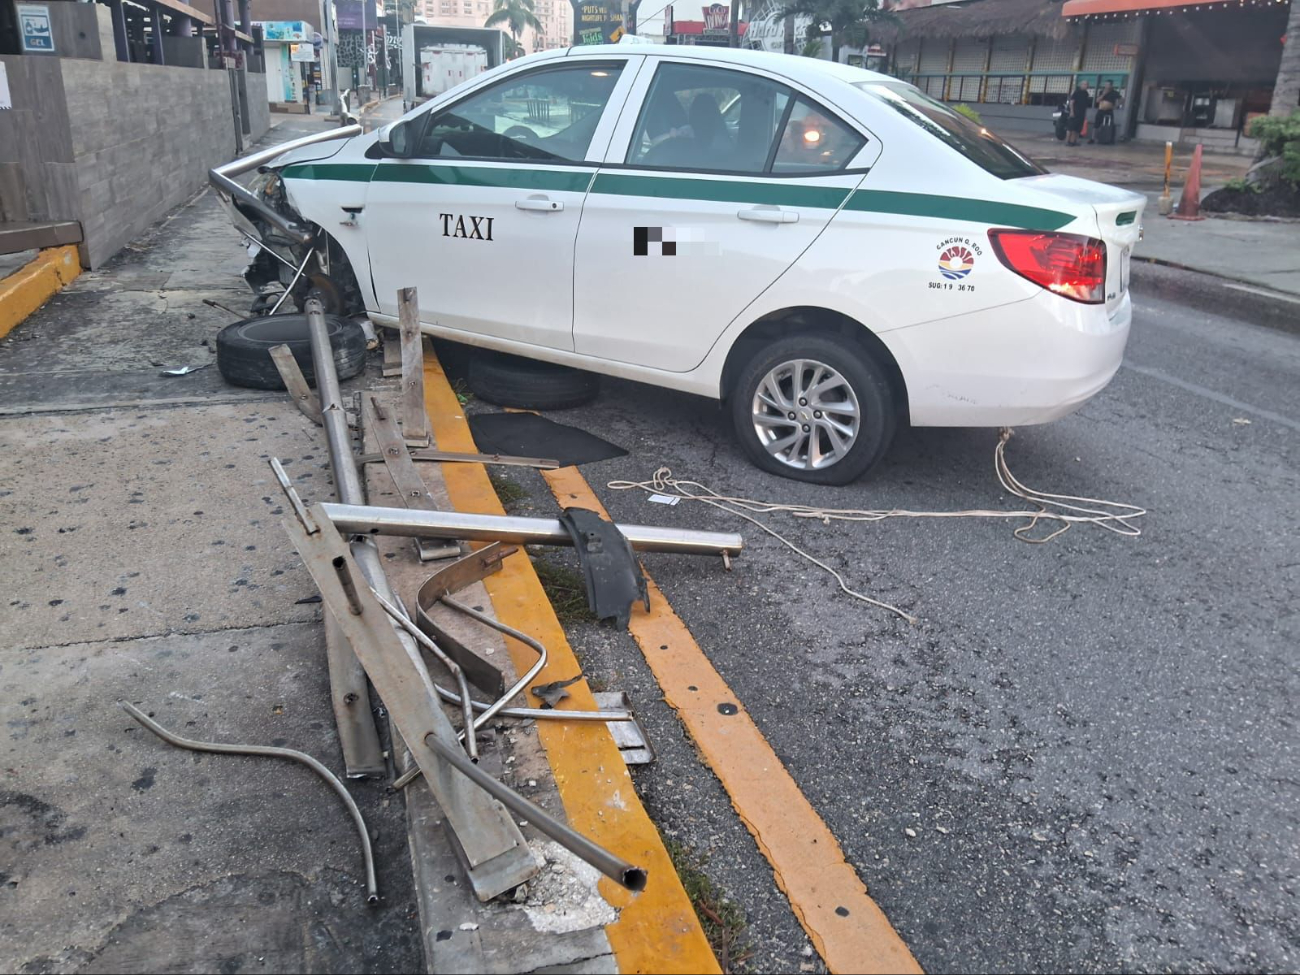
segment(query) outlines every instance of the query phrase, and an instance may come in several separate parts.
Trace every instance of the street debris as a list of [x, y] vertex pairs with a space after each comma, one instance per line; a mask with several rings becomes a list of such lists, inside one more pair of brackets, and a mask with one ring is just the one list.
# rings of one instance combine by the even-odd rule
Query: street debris
[[187, 375], [205, 368], [212, 363], [205, 363], [200, 365], [187, 365], [179, 367], [167, 369], [163, 369], [159, 374], [163, 376], [174, 377]]
[[346, 805], [357, 829], [363, 856], [367, 888], [367, 902], [373, 904], [379, 901], [370, 836], [362, 814], [343, 784], [332, 772], [316, 759], [302, 752], [283, 747], [202, 742], [181, 737], [167, 730], [129, 702], [119, 702], [121, 707], [143, 726], [168, 743], [192, 751], [285, 758], [305, 764], [326, 781]]
[[555, 934], [609, 925], [617, 920], [618, 912], [598, 891], [599, 872], [555, 842], [546, 842], [533, 850], [540, 871], [528, 887], [527, 898], [517, 907], [525, 913], [533, 927], [539, 932]]
[[582, 679], [583, 675], [580, 673], [566, 680], [560, 680], [537, 686], [531, 689], [531, 693], [543, 701], [542, 708], [553, 709], [560, 701], [569, 696], [568, 691], [564, 689]]
[[[277, 457], [268, 460], [288, 503], [282, 524], [319, 591], [295, 603], [322, 603], [332, 700], [348, 778], [389, 774], [395, 790], [422, 774], [453, 837], [473, 894], [482, 902], [528, 889], [522, 907], [539, 930], [567, 930], [608, 923], [617, 915], [595, 890], [600, 873], [635, 893], [647, 885], [647, 871], [603, 848], [477, 766], [479, 731], [503, 719], [601, 721], [613, 730], [628, 763], [649, 762], [655, 755], [624, 694], [605, 694], [594, 712], [557, 708], [581, 674], [534, 689], [543, 708], [511, 706], [545, 667], [549, 654], [543, 643], [454, 596], [499, 569], [521, 544], [575, 545], [585, 570], [588, 600], [596, 614], [626, 622], [632, 600], [648, 598], [634, 550], [729, 556], [740, 552], [744, 541], [736, 534], [616, 525], [593, 512], [570, 508], [561, 519], [512, 518], [439, 511], [415, 466], [416, 461], [493, 463], [554, 469], [560, 460], [501, 454], [458, 454], [436, 450], [431, 443], [423, 397], [423, 343], [415, 323], [415, 289], [398, 292], [401, 323], [401, 394], [396, 404], [358, 395], [353, 417], [344, 405], [329, 325], [320, 300], [308, 298], [304, 316], [316, 389], [312, 392], [293, 348], [283, 344], [263, 352], [296, 405], [324, 431], [338, 500], [305, 504]], [[275, 756], [305, 763], [327, 780], [349, 807], [361, 836], [370, 900], [376, 900], [373, 858], [364, 822], [342, 782], [313, 757], [287, 748], [195, 742], [172, 735], [130, 704], [122, 704], [135, 719], [172, 744], [192, 750]], [[507, 688], [503, 670], [452, 636], [434, 617], [437, 605], [532, 649], [537, 659]], [[442, 564], [419, 588], [412, 613], [389, 584], [375, 539], [379, 533], [414, 538], [420, 559]], [[382, 463], [407, 508], [369, 506], [360, 476], [365, 463]], [[381, 750], [370, 701], [370, 685], [380, 695], [401, 753]], [[531, 851], [520, 830], [526, 823], [549, 838], [542, 856]], [[430, 658], [448, 671], [455, 689], [437, 684], [429, 670]], [[378, 451], [367, 455], [354, 448], [354, 432], [369, 434]], [[163, 374], [182, 376], [205, 366], [185, 366]], [[459, 728], [444, 709], [449, 704], [459, 714]], [[468, 551], [468, 541], [489, 542], [477, 551]], [[472, 687], [490, 696], [487, 702], [474, 699]]]
[[[1023, 520], [1029, 522], [1013, 530], [1015, 538], [1031, 544], [1046, 544], [1078, 524], [1090, 524], [1116, 534], [1135, 538], [1142, 534], [1137, 522], [1148, 510], [1124, 502], [1043, 492], [1025, 486], [1011, 473], [1005, 457], [1006, 448], [1014, 432], [1010, 427], [1001, 429], [994, 453], [995, 474], [1005, 491], [1033, 505], [1036, 510], [971, 509], [955, 511], [917, 511], [897, 509], [837, 509], [724, 495], [701, 482], [674, 476], [670, 468], [660, 466], [647, 481], [611, 480], [606, 486], [612, 490], [643, 490], [653, 499], [664, 497], [700, 502], [750, 522], [807, 561], [831, 575], [848, 597], [882, 608], [915, 625], [920, 619], [902, 608], [852, 589], [840, 571], [820, 560], [753, 515], [785, 513], [797, 518], [811, 518], [828, 525], [831, 521], [874, 522], [894, 518], [977, 518]], [[1056, 526], [1046, 536], [1032, 536], [1040, 521]]]

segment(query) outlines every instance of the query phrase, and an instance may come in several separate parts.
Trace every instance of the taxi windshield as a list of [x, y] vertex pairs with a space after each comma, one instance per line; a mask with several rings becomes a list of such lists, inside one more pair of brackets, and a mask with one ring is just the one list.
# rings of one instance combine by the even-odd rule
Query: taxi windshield
[[856, 86], [926, 130], [988, 172], [1002, 180], [1042, 174], [1044, 170], [1022, 153], [985, 128], [941, 102], [930, 97], [911, 85], [900, 82], [873, 81], [857, 82]]

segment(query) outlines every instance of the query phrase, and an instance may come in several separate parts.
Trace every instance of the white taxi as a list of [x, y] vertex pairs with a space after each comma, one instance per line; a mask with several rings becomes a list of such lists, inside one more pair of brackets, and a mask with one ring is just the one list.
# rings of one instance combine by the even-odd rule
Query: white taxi
[[417, 287], [422, 330], [445, 339], [726, 400], [745, 453], [768, 471], [811, 482], [846, 483], [870, 468], [885, 452], [897, 426], [1000, 426], [1047, 422], [1069, 413], [1103, 388], [1118, 369], [1131, 325], [1126, 271], [1146, 200], [1139, 194], [1069, 176], [1051, 175], [984, 128], [896, 78], [816, 59], [705, 47], [616, 45], [544, 52], [489, 70], [373, 133], [296, 148], [270, 161], [252, 188], [264, 214], [274, 211], [298, 236], [280, 231], [250, 207], [238, 207], [266, 252], [258, 259], [289, 288], [315, 287], [346, 311], [363, 309], [377, 325], [396, 325], [398, 289]]

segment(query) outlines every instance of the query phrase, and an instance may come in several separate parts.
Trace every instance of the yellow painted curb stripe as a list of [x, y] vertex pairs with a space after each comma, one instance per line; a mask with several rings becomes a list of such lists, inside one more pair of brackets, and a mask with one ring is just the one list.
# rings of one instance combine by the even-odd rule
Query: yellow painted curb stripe
[[[539, 721], [537, 725], [569, 823], [595, 841], [649, 872], [647, 889], [635, 896], [602, 877], [600, 891], [621, 912], [617, 921], [605, 928], [621, 973], [715, 973], [721, 971], [659, 835], [640, 802], [620, 752], [605, 726], [584, 722]], [[498, 619], [533, 636], [547, 646], [550, 660], [534, 684], [574, 677], [581, 669], [527, 555], [522, 550], [506, 560], [501, 571], [484, 579]], [[425, 371], [426, 405], [439, 450], [476, 451], [459, 403], [435, 357], [427, 355]], [[504, 514], [482, 464], [449, 463], [441, 466], [452, 507], [464, 513]], [[585, 680], [567, 687], [571, 695], [560, 708], [594, 709], [596, 705]], [[515, 665], [522, 670], [536, 658], [534, 653], [508, 640]]]
[[14, 273], [0, 280], [0, 338], [4, 337], [64, 286], [82, 273], [77, 248], [69, 245], [41, 250], [36, 258]]
[[[677, 711], [702, 755], [722, 783], [738, 813], [772, 867], [777, 882], [829, 970], [836, 973], [888, 973], [921, 972], [920, 967], [843, 854], [838, 841], [802, 793], [752, 719], [654, 583], [647, 575], [652, 608], [647, 612], [639, 603], [634, 607], [629, 627], [664, 693], [666, 702]], [[561, 507], [576, 505], [608, 515], [576, 467], [542, 472]], [[723, 715], [717, 708], [725, 703], [738, 707], [738, 713]]]

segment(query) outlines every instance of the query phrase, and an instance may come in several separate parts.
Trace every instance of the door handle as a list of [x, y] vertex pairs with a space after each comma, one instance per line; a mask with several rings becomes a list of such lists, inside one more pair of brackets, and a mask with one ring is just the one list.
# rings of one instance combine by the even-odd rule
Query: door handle
[[543, 195], [535, 195], [514, 201], [514, 205], [516, 209], [532, 211], [555, 212], [561, 211], [565, 208], [563, 202], [553, 201], [548, 197]]
[[777, 224], [791, 224], [800, 220], [798, 212], [771, 205], [761, 205], [738, 211], [737, 215], [740, 219], [753, 222], [763, 222]]

